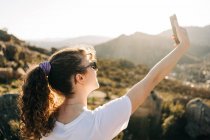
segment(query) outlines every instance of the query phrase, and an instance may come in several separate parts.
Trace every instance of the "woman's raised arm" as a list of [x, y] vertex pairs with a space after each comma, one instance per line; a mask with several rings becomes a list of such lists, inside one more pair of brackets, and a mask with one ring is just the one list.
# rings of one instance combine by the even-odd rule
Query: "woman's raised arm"
[[168, 74], [176, 64], [183, 54], [186, 52], [187, 48], [189, 48], [190, 45], [188, 37], [186, 30], [178, 25], [177, 20], [175, 24], [175, 25], [179, 41], [180, 41], [180, 45], [179, 43], [174, 50], [173, 50], [155, 65], [143, 79], [132, 87], [128, 92], [127, 95], [130, 99], [132, 106], [132, 113], [143, 103], [148, 96], [151, 90]]

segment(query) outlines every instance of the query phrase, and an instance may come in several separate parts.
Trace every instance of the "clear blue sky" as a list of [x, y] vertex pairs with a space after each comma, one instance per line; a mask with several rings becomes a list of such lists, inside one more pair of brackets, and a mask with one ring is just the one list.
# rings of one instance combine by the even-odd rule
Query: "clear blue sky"
[[184, 26], [204, 26], [210, 24], [210, 0], [0, 0], [0, 28], [6, 27], [9, 33], [13, 34], [22, 39], [33, 39], [56, 38], [69, 38], [87, 35], [98, 35], [111, 37], [115, 37], [122, 34], [131, 34], [135, 32], [144, 32], [150, 34], [156, 34], [170, 28], [169, 16], [176, 12], [180, 24]]

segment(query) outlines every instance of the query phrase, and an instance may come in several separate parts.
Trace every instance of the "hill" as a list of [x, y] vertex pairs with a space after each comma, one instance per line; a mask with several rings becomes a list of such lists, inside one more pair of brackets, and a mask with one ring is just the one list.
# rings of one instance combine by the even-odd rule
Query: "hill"
[[[172, 34], [171, 30], [168, 30], [156, 35], [143, 34], [145, 33], [137, 32], [129, 36], [123, 35], [104, 43], [95, 46], [95, 48], [98, 54], [98, 57], [107, 58], [121, 58], [126, 59], [133, 62], [137, 64], [145, 64], [151, 67], [171, 50], [173, 49], [173, 46], [174, 42], [169, 38]], [[191, 46], [186, 55], [181, 59], [180, 64], [192, 64], [202, 62], [203, 59], [209, 55], [210, 51], [210, 43], [209, 38], [208, 38], [210, 34], [209, 29], [210, 31], [210, 26], [207, 26], [203, 27], [186, 27], [188, 32], [191, 44]]]
[[[209, 38], [210, 32], [210, 25], [202, 27], [186, 27], [186, 29], [189, 35], [190, 41], [192, 46], [189, 51], [189, 53], [190, 53], [194, 56], [201, 58], [205, 57], [210, 51], [210, 42]], [[159, 34], [160, 36], [164, 36], [165, 37], [170, 36], [170, 34], [172, 34], [171, 30], [166, 30], [168, 31], [165, 31]]]
[[51, 39], [35, 40], [28, 40], [27, 42], [32, 45], [38, 46], [49, 50], [49, 49], [53, 47], [55, 48], [59, 48], [68, 47], [72, 46], [76, 44], [85, 44], [96, 45], [101, 43], [106, 42], [111, 39], [108, 37], [98, 36], [94, 36], [88, 35], [90, 36], [83, 36], [74, 38], [64, 39]]
[[95, 46], [96, 51], [98, 57], [107, 58], [117, 58], [126, 59], [135, 63], [136, 64], [146, 64], [150, 66], [151, 66], [155, 63], [172, 49], [171, 47], [172, 43], [170, 40], [165, 37], [160, 36], [156, 35], [150, 35], [138, 32], [137, 32], [129, 36], [123, 35], [122, 35], [108, 42], [98, 45]]
[[47, 59], [47, 57], [50, 53], [50, 52], [41, 48], [36, 48], [38, 47], [28, 45], [25, 41], [20, 40], [14, 36], [10, 34], [9, 35], [6, 31], [0, 30], [0, 83], [7, 83], [14, 79], [17, 79], [23, 75], [28, 67], [33, 64], [39, 62], [39, 61]]

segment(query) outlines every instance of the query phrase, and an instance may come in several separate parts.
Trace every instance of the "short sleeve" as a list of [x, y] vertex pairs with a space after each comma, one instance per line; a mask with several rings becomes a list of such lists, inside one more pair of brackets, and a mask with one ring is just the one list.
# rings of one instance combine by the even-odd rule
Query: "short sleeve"
[[104, 137], [108, 139], [111, 139], [118, 135], [120, 132], [126, 128], [127, 128], [128, 124], [131, 114], [131, 104], [130, 100], [128, 96], [125, 95], [121, 97], [113, 100], [99, 107], [94, 110], [94, 114], [96, 119], [99, 131], [101, 131], [102, 137]]

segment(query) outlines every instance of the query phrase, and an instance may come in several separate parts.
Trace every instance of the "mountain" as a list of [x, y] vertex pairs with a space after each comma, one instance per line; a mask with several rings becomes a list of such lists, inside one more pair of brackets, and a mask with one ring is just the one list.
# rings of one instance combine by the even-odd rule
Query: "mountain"
[[144, 64], [153, 65], [154, 61], [156, 62], [158, 61], [157, 59], [162, 57], [173, 48], [170, 48], [171, 44], [170, 40], [165, 37], [163, 37], [155, 35], [150, 35], [139, 32], [137, 32], [129, 36], [123, 35], [119, 36], [119, 37], [105, 43], [97, 45], [95, 47], [97, 54], [98, 57], [107, 58], [117, 58], [126, 59], [133, 62], [137, 64]]
[[[200, 57], [206, 56], [210, 51], [210, 36], [209, 38], [210, 32], [210, 25], [202, 27], [186, 27], [186, 29], [189, 35], [189, 38], [191, 43], [191, 47], [189, 51], [191, 53], [195, 56]], [[159, 35], [164, 36], [170, 36], [172, 34], [171, 30], [168, 30], [163, 32]]]
[[[210, 25], [202, 27], [192, 27], [194, 26], [189, 27], [185, 27], [185, 28], [187, 31], [188, 32], [191, 43], [202, 46], [208, 46], [210, 43], [209, 37], [210, 33]], [[159, 35], [163, 36], [167, 37], [165, 36], [169, 36], [173, 33], [172, 32], [171, 30], [166, 30], [168, 31], [165, 31], [159, 34]]]
[[105, 42], [109, 41], [112, 38], [101, 36], [94, 36], [88, 35], [90, 36], [83, 36], [75, 38], [63, 39], [52, 39], [36, 40], [28, 40], [27, 42], [32, 45], [38, 46], [46, 49], [49, 49], [53, 47], [55, 48], [59, 48], [72, 46], [78, 44], [86, 44], [95, 45]]
[[[123, 35], [120, 36], [107, 42], [98, 45], [94, 45], [97, 52], [97, 56], [99, 57], [106, 58], [117, 58], [126, 59], [133, 62], [137, 64], [145, 64], [151, 67], [167, 54], [169, 52], [173, 49], [174, 42], [170, 39], [172, 34], [172, 30], [168, 30], [156, 35], [151, 35], [139, 32], [137, 32], [129, 36]], [[186, 54], [179, 62], [180, 63], [188, 64], [197, 63], [201, 61], [210, 54], [210, 42], [209, 38], [210, 34], [210, 24], [209, 26], [201, 27], [186, 27], [186, 28], [188, 32], [191, 44], [191, 46]]]

